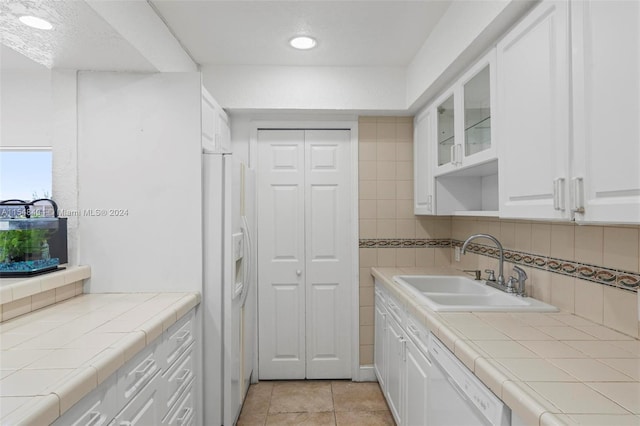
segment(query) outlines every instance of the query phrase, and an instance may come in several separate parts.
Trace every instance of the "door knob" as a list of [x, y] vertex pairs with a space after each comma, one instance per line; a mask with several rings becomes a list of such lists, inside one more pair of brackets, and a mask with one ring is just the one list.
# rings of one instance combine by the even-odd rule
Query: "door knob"
[[296, 274], [297, 276], [301, 276], [302, 272], [299, 268], [297, 271], [296, 269]]

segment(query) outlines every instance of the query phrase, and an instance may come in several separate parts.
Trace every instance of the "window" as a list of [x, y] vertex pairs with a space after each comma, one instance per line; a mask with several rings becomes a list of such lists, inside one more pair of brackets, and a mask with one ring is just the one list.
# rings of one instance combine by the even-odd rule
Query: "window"
[[0, 152], [0, 200], [15, 199], [27, 201], [39, 198], [50, 198], [52, 193], [52, 150], [48, 148], [13, 148], [1, 147]]

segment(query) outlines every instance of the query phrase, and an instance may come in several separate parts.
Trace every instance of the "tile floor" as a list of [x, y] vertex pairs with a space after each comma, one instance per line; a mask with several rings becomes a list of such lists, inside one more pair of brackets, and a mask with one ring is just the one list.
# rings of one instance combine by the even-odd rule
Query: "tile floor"
[[395, 425], [391, 414], [378, 384], [374, 382], [326, 381], [263, 381], [250, 387], [238, 421], [238, 426], [277, 425], [306, 425], [310, 426], [339, 425], [359, 426]]

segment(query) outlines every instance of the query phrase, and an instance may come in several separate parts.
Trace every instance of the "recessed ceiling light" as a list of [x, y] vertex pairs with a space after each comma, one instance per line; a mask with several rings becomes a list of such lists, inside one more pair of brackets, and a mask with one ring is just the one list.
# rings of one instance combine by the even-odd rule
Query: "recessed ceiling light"
[[19, 19], [22, 23], [30, 27], [38, 29], [46, 30], [50, 30], [54, 27], [52, 24], [44, 19], [33, 16], [21, 16]]
[[293, 47], [300, 50], [306, 50], [314, 48], [318, 44], [314, 38], [307, 36], [296, 36], [289, 41], [289, 44]]

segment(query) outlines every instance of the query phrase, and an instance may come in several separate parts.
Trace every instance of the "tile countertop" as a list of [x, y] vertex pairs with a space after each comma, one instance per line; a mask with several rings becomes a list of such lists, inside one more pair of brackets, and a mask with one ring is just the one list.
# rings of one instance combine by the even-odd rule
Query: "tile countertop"
[[200, 293], [133, 293], [129, 294], [85, 294], [16, 318], [0, 324], [0, 424], [49, 424], [123, 365], [200, 302]]
[[458, 270], [427, 268], [371, 268], [372, 275], [406, 307], [407, 311], [418, 319], [450, 349], [471, 370], [527, 424], [548, 425], [600, 424], [605, 425], [640, 425], [640, 341], [636, 339], [569, 313], [434, 312], [425, 306], [418, 305], [415, 299], [394, 283], [392, 277], [399, 274], [465, 275]]

